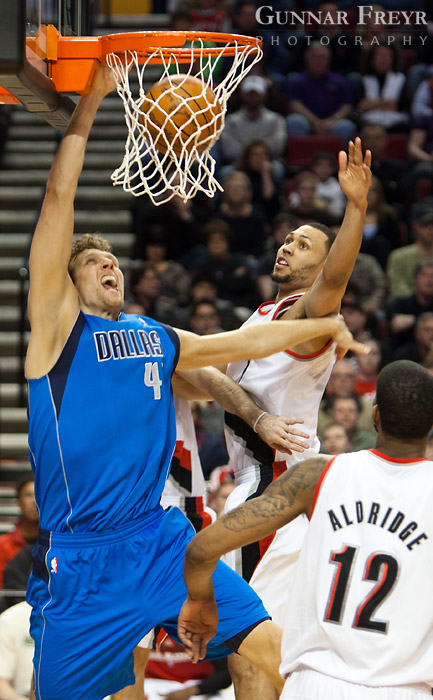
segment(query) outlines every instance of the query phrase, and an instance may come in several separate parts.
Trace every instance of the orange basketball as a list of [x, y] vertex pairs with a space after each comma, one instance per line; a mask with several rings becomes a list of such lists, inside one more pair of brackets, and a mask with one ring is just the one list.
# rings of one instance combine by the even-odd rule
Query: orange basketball
[[[141, 121], [147, 128], [158, 151], [163, 154], [168, 150], [167, 140], [177, 155], [181, 154], [183, 146], [189, 152], [195, 147], [199, 153], [209, 149], [218, 136], [222, 125], [222, 109], [213, 90], [207, 86], [199, 79], [185, 74], [180, 74], [163, 80], [153, 85], [151, 89], [146, 93], [146, 98], [141, 107], [143, 114]], [[161, 134], [161, 128], [165, 135]]]

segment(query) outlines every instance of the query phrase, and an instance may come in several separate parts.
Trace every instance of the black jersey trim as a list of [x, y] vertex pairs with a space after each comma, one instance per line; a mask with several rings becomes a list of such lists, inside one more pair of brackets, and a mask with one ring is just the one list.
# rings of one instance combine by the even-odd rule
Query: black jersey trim
[[248, 424], [239, 417], [226, 411], [225, 414], [225, 423], [227, 427], [231, 429], [236, 437], [241, 439], [245, 445], [245, 449], [249, 451], [257, 462], [261, 464], [272, 464], [274, 460], [274, 450], [261, 439]]
[[180, 340], [178, 335], [176, 332], [171, 326], [158, 322], [159, 325], [162, 326], [167, 333], [173, 344], [175, 349], [175, 354], [173, 368], [173, 373], [175, 370], [178, 362], [180, 350]]
[[67, 380], [70, 368], [76, 352], [81, 335], [85, 325], [85, 318], [81, 310], [75, 324], [63, 349], [56, 363], [52, 369], [48, 374], [48, 378], [50, 385], [56, 412], [57, 419], [59, 419], [60, 410]]

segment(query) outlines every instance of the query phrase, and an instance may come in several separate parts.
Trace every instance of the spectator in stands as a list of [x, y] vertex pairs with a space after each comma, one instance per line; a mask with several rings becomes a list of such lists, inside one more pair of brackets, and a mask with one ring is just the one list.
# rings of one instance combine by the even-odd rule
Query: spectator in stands
[[255, 309], [260, 302], [257, 281], [248, 265], [246, 257], [240, 253], [232, 253], [230, 249], [232, 236], [230, 227], [226, 221], [213, 218], [204, 228], [206, 243], [207, 253], [196, 265], [195, 272], [204, 278], [213, 276], [216, 282], [218, 297], [229, 301], [234, 305]]
[[202, 417], [202, 408], [199, 402], [193, 401], [191, 405], [195, 428], [200, 461], [202, 465], [203, 474], [205, 479], [209, 479], [210, 474], [215, 468], [228, 463], [228, 456], [223, 435], [218, 436], [207, 433], [204, 427]]
[[34, 642], [29, 633], [29, 626], [31, 607], [27, 602], [22, 602], [11, 607], [0, 615], [0, 700], [27, 700], [30, 696], [33, 667]]
[[[241, 83], [240, 88], [241, 108], [227, 116], [225, 126], [221, 134], [220, 141], [222, 160], [227, 163], [233, 164], [241, 158], [243, 150], [251, 141], [261, 140], [266, 143], [271, 153], [274, 167], [278, 169], [278, 160], [282, 158], [287, 140], [287, 131], [284, 117], [276, 112], [269, 109], [265, 106], [268, 88], [267, 79], [258, 75], [249, 75]], [[281, 176], [283, 169], [280, 163], [277, 175]]]
[[201, 221], [203, 214], [198, 204], [198, 199], [184, 201], [176, 195], [168, 202], [155, 207], [147, 196], [135, 197], [132, 209], [132, 228], [134, 235], [134, 241], [131, 255], [132, 259], [145, 260], [145, 247], [149, 233], [153, 224], [162, 226], [167, 238], [167, 257], [172, 260], [178, 261], [183, 258], [187, 259], [196, 246], [202, 243]]
[[342, 300], [341, 309], [341, 313], [347, 326], [356, 339], [361, 339], [363, 343], [369, 332], [368, 321], [368, 315], [356, 298], [350, 293], [346, 293]]
[[361, 428], [359, 424], [361, 413], [361, 399], [356, 395], [344, 397], [336, 397], [332, 398], [331, 417], [333, 421], [340, 424], [346, 428], [351, 445], [352, 452], [375, 447], [376, 441], [376, 435], [374, 431], [368, 431]]
[[394, 251], [390, 255], [387, 266], [387, 273], [390, 283], [390, 296], [410, 296], [414, 291], [414, 272], [418, 263], [428, 258], [433, 258], [433, 201], [427, 201], [415, 204], [412, 211], [411, 225], [414, 243]]
[[181, 315], [174, 303], [169, 303], [160, 299], [161, 286], [160, 279], [157, 269], [151, 262], [142, 262], [133, 267], [131, 271], [129, 283], [130, 293], [129, 303], [138, 304], [143, 309], [142, 313], [146, 316], [150, 316], [161, 322], [171, 325], [178, 326], [181, 321]]
[[189, 297], [191, 279], [187, 272], [179, 263], [167, 258], [168, 241], [165, 229], [160, 224], [153, 224], [149, 229], [144, 246], [144, 261], [151, 263], [156, 270], [159, 277], [160, 288], [159, 301], [169, 304], [176, 304], [180, 306], [185, 306]]
[[403, 359], [411, 360], [431, 367], [433, 360], [433, 312], [424, 312], [418, 318], [415, 325], [413, 341], [407, 343], [396, 350], [392, 357], [392, 361]]
[[34, 485], [34, 477], [31, 472], [21, 478], [18, 482], [16, 496], [20, 514], [19, 519], [13, 530], [5, 534], [0, 537], [0, 588], [3, 587], [4, 574], [6, 566], [19, 551], [28, 544], [35, 544], [38, 535], [39, 525], [39, 517], [35, 500]]
[[231, 244], [232, 252], [240, 253], [257, 258], [263, 254], [267, 231], [267, 223], [263, 210], [252, 202], [252, 190], [250, 181], [245, 173], [234, 171], [223, 180], [224, 193], [223, 191], [220, 205], [216, 213], [216, 217], [223, 219], [228, 223], [233, 234]]
[[217, 295], [217, 285], [214, 274], [204, 275], [195, 273], [192, 279], [190, 303], [183, 312], [184, 319], [182, 323], [181, 327], [187, 329], [189, 326], [189, 319], [193, 311], [194, 305], [201, 301], [212, 301], [217, 310], [221, 326], [224, 331], [237, 329], [245, 319], [245, 313], [241, 313], [230, 301], [221, 299]]
[[380, 343], [376, 339], [372, 338], [364, 341], [367, 346], [370, 347], [370, 353], [361, 357], [361, 355], [357, 355], [355, 360], [358, 368], [354, 388], [355, 393], [371, 403], [373, 403], [375, 398], [377, 377], [382, 365], [382, 352]]
[[339, 423], [329, 423], [321, 436], [321, 447], [320, 452], [324, 454], [335, 455], [352, 451], [352, 448], [347, 429]]
[[294, 187], [289, 196], [287, 209], [297, 220], [299, 226], [313, 221], [318, 222], [331, 227], [338, 224], [339, 219], [329, 211], [325, 202], [318, 197], [318, 189], [320, 182], [318, 176], [314, 173], [310, 171], [301, 171], [294, 179]]
[[362, 124], [373, 123], [379, 123], [390, 133], [400, 133], [409, 131], [409, 116], [406, 110], [407, 104], [405, 89], [406, 78], [404, 74], [398, 70], [399, 55], [397, 47], [392, 44], [381, 44], [371, 46], [365, 57], [365, 66], [363, 70], [362, 81], [363, 94], [357, 106], [361, 114]]
[[190, 24], [188, 29], [192, 31], [225, 33], [229, 31], [230, 25], [230, 21], [229, 16], [221, 1], [217, 0], [193, 0], [189, 5], [189, 12]]
[[268, 251], [260, 258], [258, 268], [258, 282], [262, 301], [268, 301], [276, 297], [277, 290], [277, 286], [270, 276], [273, 270], [278, 249], [282, 246], [288, 234], [292, 232], [298, 225], [296, 216], [286, 211], [282, 211], [276, 215], [272, 221], [271, 235], [269, 239], [270, 246]]
[[212, 300], [204, 300], [204, 299], [193, 304], [191, 315], [189, 321], [189, 329], [198, 335], [207, 335], [221, 332], [223, 330], [220, 325], [220, 321], [217, 308]]
[[[380, 45], [386, 41], [388, 36], [388, 27], [378, 20], [379, 15], [377, 14], [385, 9], [381, 4], [373, 4], [371, 7], [371, 12], [366, 14], [364, 25], [358, 26], [358, 33], [366, 38], [366, 42], [362, 44], [364, 53], [368, 51], [369, 47], [376, 43]], [[352, 2], [350, 7], [353, 7]]]
[[[309, 26], [307, 34], [312, 34], [315, 39], [320, 40], [328, 47], [331, 53], [331, 62], [330, 67], [331, 71], [340, 74], [345, 74], [353, 72], [359, 72], [361, 65], [362, 48], [353, 41], [347, 41], [347, 34], [353, 27], [341, 25], [338, 15], [339, 9], [339, 3], [327, 0], [317, 3], [317, 10], [323, 12], [322, 16], [327, 18], [327, 22], [318, 26], [312, 30]], [[350, 23], [350, 12], [347, 18]], [[310, 4], [306, 8], [304, 9], [310, 9]]]
[[363, 253], [359, 253], [351, 276], [347, 288], [348, 294], [353, 296], [364, 312], [368, 314], [382, 311], [384, 305], [386, 294], [386, 282], [384, 272], [377, 261], [373, 256]]
[[311, 169], [318, 178], [319, 181], [317, 186], [316, 193], [318, 199], [324, 202], [327, 211], [336, 217], [341, 220], [343, 216], [346, 204], [346, 199], [340, 187], [337, 177], [335, 176], [337, 163], [335, 158], [331, 153], [325, 152], [318, 152], [313, 156]]
[[433, 258], [419, 262], [416, 267], [414, 273], [414, 293], [409, 296], [395, 297], [389, 309], [389, 323], [392, 347], [395, 350], [405, 344], [412, 341], [414, 337], [414, 331], [417, 319], [426, 312], [433, 312]]
[[429, 77], [422, 81], [417, 88], [413, 97], [411, 108], [411, 114], [413, 119], [415, 120], [419, 118], [433, 118], [433, 78]]
[[276, 177], [272, 154], [268, 144], [259, 138], [246, 145], [239, 161], [236, 166], [236, 170], [245, 173], [250, 179], [252, 190], [252, 203], [261, 206], [266, 215], [268, 221], [277, 214], [280, 205], [281, 185], [281, 179]]
[[[319, 414], [318, 429], [319, 434], [323, 434], [324, 430], [332, 419], [331, 416], [332, 400], [337, 397], [345, 397], [354, 395], [357, 372], [357, 367], [353, 360], [346, 358], [335, 364], [326, 388], [325, 396], [321, 403]], [[370, 431], [373, 429], [371, 405], [361, 397], [359, 402], [361, 411], [360, 420], [360, 427]]]
[[364, 222], [364, 227], [363, 238], [361, 246], [361, 252], [372, 255], [379, 263], [383, 269], [385, 269], [388, 258], [392, 250], [400, 246], [401, 242], [399, 223], [396, 213], [386, 200], [383, 188], [379, 180], [373, 175], [370, 189], [367, 198], [367, 209]]
[[[218, 519], [223, 514], [226, 501], [228, 497], [235, 487], [235, 483], [233, 477], [231, 478], [227, 478], [219, 484], [216, 488], [209, 491], [208, 500], [208, 505], [215, 511]], [[212, 473], [210, 476], [210, 482], [212, 479]]]
[[[417, 187], [419, 180], [426, 179], [429, 181], [431, 190], [433, 187], [433, 115], [428, 116], [418, 116], [413, 118], [412, 123], [412, 130], [410, 131], [408, 145], [408, 154], [412, 160], [412, 164], [405, 184], [412, 199], [418, 199], [418, 194]], [[433, 79], [430, 79], [430, 83], [433, 87]]]
[[[11, 592], [3, 595], [3, 607], [0, 609], [5, 609], [9, 607], [25, 600], [28, 579], [32, 570], [32, 553], [33, 544], [26, 544], [8, 563], [5, 568], [4, 577], [4, 591]], [[2, 699], [0, 693], [0, 700]]]
[[290, 113], [287, 118], [287, 126], [289, 135], [305, 135], [310, 133], [324, 135], [329, 134], [340, 135], [345, 143], [353, 137], [356, 131], [356, 124], [349, 118], [352, 108], [352, 98], [349, 84], [344, 77], [329, 70], [331, 58], [330, 50], [318, 42], [312, 42], [305, 54], [305, 62], [306, 70], [296, 77], [289, 80], [287, 84], [287, 99]]
[[372, 162], [371, 169], [373, 174], [381, 183], [384, 190], [387, 201], [392, 204], [401, 202], [402, 196], [401, 183], [407, 169], [407, 163], [387, 157], [387, 151], [389, 140], [388, 135], [382, 125], [377, 124], [365, 124], [361, 131], [361, 135], [363, 146], [372, 152]]
[[251, 0], [240, 0], [234, 4], [232, 12], [232, 26], [231, 31], [239, 34], [246, 35], [255, 36], [259, 26], [257, 22], [256, 15], [257, 5]]

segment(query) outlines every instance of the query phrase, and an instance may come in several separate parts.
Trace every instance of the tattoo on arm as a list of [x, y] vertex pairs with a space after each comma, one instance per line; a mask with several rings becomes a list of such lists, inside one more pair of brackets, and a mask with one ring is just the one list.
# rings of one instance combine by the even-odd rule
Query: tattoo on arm
[[302, 513], [309, 513], [318, 480], [329, 459], [321, 456], [304, 461], [283, 474], [268, 486], [262, 496], [250, 500], [234, 510], [224, 515], [221, 522], [226, 529], [236, 532], [244, 531], [258, 526], [265, 523], [272, 525], [277, 522], [275, 529], [292, 520]]

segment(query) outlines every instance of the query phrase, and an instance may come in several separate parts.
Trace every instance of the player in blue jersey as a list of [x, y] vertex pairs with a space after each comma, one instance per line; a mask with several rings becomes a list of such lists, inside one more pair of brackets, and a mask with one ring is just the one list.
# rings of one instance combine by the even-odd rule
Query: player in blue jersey
[[[40, 536], [34, 551], [34, 566], [28, 589], [28, 600], [32, 606], [31, 633], [35, 640], [34, 679], [36, 700], [59, 700], [76, 696], [83, 700], [98, 700], [133, 682], [133, 649], [146, 632], [159, 623], [176, 639], [178, 614], [186, 594], [182, 573], [184, 551], [195, 531], [176, 507], [165, 512], [159, 504], [175, 442], [175, 426], [171, 384], [173, 372], [273, 353], [326, 333], [345, 348], [361, 349], [337, 318], [282, 322], [263, 333], [256, 327], [210, 336], [199, 336], [167, 327], [149, 318], [123, 314], [123, 276], [117, 261], [105, 240], [86, 236], [73, 247], [74, 199], [91, 125], [103, 97], [115, 87], [111, 71], [105, 66], [97, 72], [91, 93], [81, 99], [53, 162], [30, 254], [30, 289], [28, 307], [31, 331], [25, 367], [29, 385], [29, 448], [35, 475], [36, 498], [40, 513]], [[213, 578], [220, 619], [217, 635], [208, 648], [210, 657], [222, 649], [237, 651], [268, 673], [279, 688], [282, 684], [278, 671], [281, 630], [271, 622], [259, 598], [241, 578], [220, 563]]]

